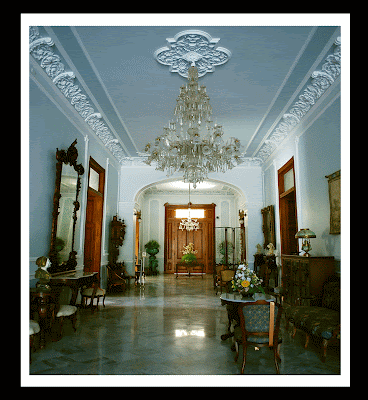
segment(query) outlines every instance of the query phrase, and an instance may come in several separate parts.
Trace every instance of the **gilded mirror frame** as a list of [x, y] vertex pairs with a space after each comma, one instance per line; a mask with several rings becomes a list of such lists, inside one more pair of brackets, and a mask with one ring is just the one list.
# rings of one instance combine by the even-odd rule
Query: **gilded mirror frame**
[[[75, 232], [77, 219], [77, 212], [80, 208], [80, 204], [78, 198], [81, 186], [80, 176], [84, 174], [84, 168], [81, 164], [77, 164], [78, 152], [75, 146], [77, 143], [77, 139], [69, 146], [68, 151], [56, 149], [56, 170], [55, 189], [53, 199], [52, 223], [51, 234], [49, 257], [51, 265], [47, 270], [51, 273], [74, 270], [77, 264], [76, 257], [77, 252], [74, 249]], [[56, 247], [58, 222], [60, 212], [61, 184], [63, 164], [69, 165], [73, 167], [77, 174], [75, 201], [73, 202], [74, 208], [71, 217], [73, 220], [72, 232], [71, 249], [68, 260], [60, 264], [58, 260], [58, 251]]]

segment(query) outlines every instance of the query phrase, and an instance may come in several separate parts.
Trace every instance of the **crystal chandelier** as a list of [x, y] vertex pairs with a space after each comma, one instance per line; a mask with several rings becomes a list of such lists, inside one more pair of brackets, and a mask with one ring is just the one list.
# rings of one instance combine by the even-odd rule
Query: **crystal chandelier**
[[174, 113], [174, 119], [169, 122], [169, 126], [163, 128], [163, 134], [156, 138], [154, 144], [148, 143], [145, 148], [148, 157], [145, 162], [150, 166], [152, 161], [157, 163], [156, 170], [167, 171], [167, 177], [178, 171], [184, 171], [184, 181], [192, 183], [195, 189], [197, 183], [203, 182], [208, 176], [208, 172], [225, 172], [240, 163], [240, 141], [233, 137], [225, 142], [222, 137], [224, 132], [222, 126], [213, 123], [211, 119], [212, 110], [205, 86], [198, 86], [198, 71], [195, 66], [191, 66], [188, 71], [188, 84], [181, 86]]
[[191, 219], [190, 214], [190, 204], [191, 206], [190, 197], [190, 182], [189, 185], [189, 193], [188, 212], [188, 218], [186, 219], [182, 219], [180, 223], [179, 227], [182, 231], [186, 229], [188, 231], [193, 231], [193, 230], [197, 231], [199, 228], [199, 223], [197, 219]]

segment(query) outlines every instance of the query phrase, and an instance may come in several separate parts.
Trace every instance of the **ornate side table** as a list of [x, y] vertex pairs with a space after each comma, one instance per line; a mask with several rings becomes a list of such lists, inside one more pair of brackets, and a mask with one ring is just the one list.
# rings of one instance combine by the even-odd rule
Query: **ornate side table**
[[31, 319], [37, 320], [41, 328], [40, 337], [40, 348], [44, 347], [46, 343], [46, 336], [53, 338], [52, 333], [53, 326], [55, 321], [55, 316], [58, 310], [58, 301], [60, 294], [60, 290], [55, 289], [47, 290], [43, 290], [36, 288], [30, 288], [30, 313]]

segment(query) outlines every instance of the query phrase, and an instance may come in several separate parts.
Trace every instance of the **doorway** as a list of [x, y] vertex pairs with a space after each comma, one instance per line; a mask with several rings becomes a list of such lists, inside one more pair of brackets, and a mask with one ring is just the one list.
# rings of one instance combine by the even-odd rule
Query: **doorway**
[[[206, 274], [213, 273], [214, 259], [215, 253], [214, 249], [215, 243], [215, 233], [214, 229], [215, 225], [215, 204], [191, 204], [191, 210], [204, 210], [204, 214], [203, 218], [198, 218], [199, 225], [199, 229], [195, 231], [188, 231], [179, 229], [181, 218], [176, 216], [176, 209], [187, 209], [188, 207], [184, 205], [170, 205], [165, 203], [165, 239], [164, 262], [164, 273], [175, 273], [176, 263], [180, 262], [183, 254], [182, 251], [185, 245], [192, 243], [194, 244], [194, 250], [197, 250], [197, 261], [204, 264], [204, 271]], [[193, 272], [197, 272], [194, 268]]]
[[280, 227], [281, 249], [281, 253], [289, 255], [298, 254], [298, 239], [294, 238], [298, 230], [297, 217], [296, 190], [295, 183], [294, 160], [293, 156], [285, 165], [278, 170], [278, 180], [279, 202]]
[[84, 272], [100, 272], [101, 256], [102, 228], [104, 195], [105, 170], [92, 158], [90, 158], [89, 167], [86, 216], [85, 229], [84, 256]]

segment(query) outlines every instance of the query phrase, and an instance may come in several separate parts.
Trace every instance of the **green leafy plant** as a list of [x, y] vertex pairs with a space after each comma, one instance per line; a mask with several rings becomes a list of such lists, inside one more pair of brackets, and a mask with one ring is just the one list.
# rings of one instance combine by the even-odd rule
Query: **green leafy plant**
[[226, 264], [229, 262], [230, 258], [230, 256], [233, 252], [233, 246], [232, 242], [228, 241], [227, 240], [227, 257], [228, 259], [226, 261], [226, 242], [224, 241], [223, 241], [219, 244], [218, 249], [222, 257], [219, 263]]
[[187, 263], [190, 263], [196, 261], [197, 259], [196, 255], [192, 253], [187, 253], [189, 254], [184, 254], [181, 259], [183, 261]]
[[159, 251], [160, 245], [156, 240], [151, 240], [145, 244], [146, 251], [150, 254], [149, 261], [149, 269], [151, 274], [157, 275], [158, 271], [157, 269], [158, 265], [158, 260], [156, 259], [156, 255]]
[[151, 240], [145, 244], [145, 248], [148, 250], [153, 249], [157, 249], [157, 251], [160, 247], [160, 244], [155, 240]]

